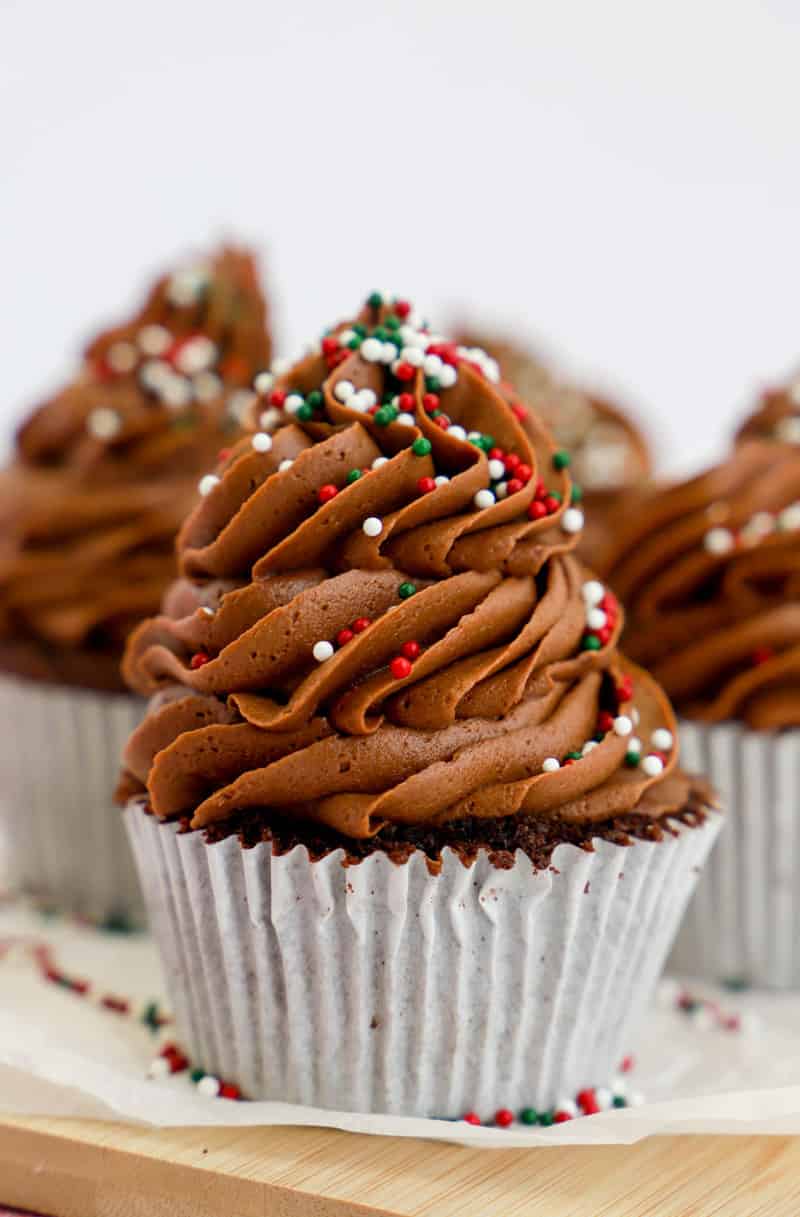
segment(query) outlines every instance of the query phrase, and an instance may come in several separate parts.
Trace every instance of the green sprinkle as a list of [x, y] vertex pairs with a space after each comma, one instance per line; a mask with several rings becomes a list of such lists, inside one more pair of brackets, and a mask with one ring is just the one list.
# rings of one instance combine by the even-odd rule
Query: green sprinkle
[[547, 491], [549, 497], [560, 503], [562, 502], [562, 497], [560, 493], [556, 491]]
[[202, 1080], [206, 1075], [205, 1071], [202, 1069], [196, 1068], [191, 1070], [190, 1075], [190, 1080], [195, 1084]]
[[405, 581], [399, 585], [398, 593], [402, 600], [411, 597], [417, 590], [416, 585], [407, 581]]
[[375, 422], [382, 426], [387, 426], [397, 418], [399, 411], [395, 405], [391, 404], [386, 404], [381, 406], [374, 416]]
[[538, 1121], [538, 1113], [535, 1108], [527, 1107], [520, 1111], [518, 1119], [522, 1123], [528, 1125], [535, 1125]]
[[625, 758], [625, 764], [631, 768], [637, 768], [641, 759], [641, 754], [634, 751], [627, 751]]
[[582, 759], [582, 753], [577, 751], [574, 751], [567, 753], [565, 759], [569, 759], [576, 760]]
[[565, 450], [559, 450], [553, 454], [552, 463], [555, 470], [562, 470], [569, 467], [571, 459], [569, 453]]
[[304, 402], [296, 411], [296, 417], [301, 421], [310, 421], [313, 417], [314, 411], [312, 406], [308, 402]]
[[433, 419], [437, 418], [443, 414], [442, 410], [437, 408], [436, 410], [432, 411], [429, 416]]
[[123, 912], [111, 913], [102, 923], [101, 928], [107, 932], [118, 933], [130, 933], [134, 930], [129, 919]]
[[366, 304], [373, 309], [377, 309], [381, 307], [383, 300], [381, 294], [378, 292], [372, 292], [367, 298]]
[[491, 435], [483, 434], [477, 442], [479, 447], [484, 451], [488, 453], [495, 445], [495, 440]]
[[602, 649], [602, 643], [597, 635], [592, 634], [588, 634], [583, 637], [581, 645], [583, 650], [597, 651]]
[[613, 1107], [618, 1108], [623, 1108], [627, 1106], [627, 1101], [624, 1096], [620, 1095], [614, 1095], [612, 1101]]
[[395, 331], [399, 329], [401, 323], [399, 318], [393, 315], [387, 317], [384, 324], [387, 329]]
[[355, 468], [349, 471], [346, 476], [346, 484], [350, 485], [359, 480], [362, 475], [362, 470]]
[[349, 349], [354, 351], [359, 349], [363, 339], [357, 335], [350, 339], [346, 345]]
[[382, 326], [377, 326], [372, 330], [372, 334], [371, 336], [381, 341], [385, 341], [389, 336], [387, 330]]
[[573, 483], [571, 489], [571, 502], [574, 504], [580, 503], [583, 499], [583, 491], [581, 486], [576, 483]]
[[323, 393], [319, 390], [313, 390], [306, 396], [306, 404], [310, 405], [314, 409], [322, 405], [323, 401]]
[[425, 377], [425, 386], [427, 391], [437, 393], [441, 390], [441, 385], [439, 379], [435, 377]]
[[363, 338], [367, 336], [367, 328], [361, 323], [355, 323], [351, 327], [357, 335]]
[[431, 451], [432, 446], [430, 441], [425, 437], [420, 436], [412, 443], [412, 450], [415, 455], [420, 456], [427, 456]]
[[538, 1117], [538, 1124], [542, 1126], [548, 1127], [552, 1125], [554, 1121], [554, 1114], [552, 1110], [540, 1113]]

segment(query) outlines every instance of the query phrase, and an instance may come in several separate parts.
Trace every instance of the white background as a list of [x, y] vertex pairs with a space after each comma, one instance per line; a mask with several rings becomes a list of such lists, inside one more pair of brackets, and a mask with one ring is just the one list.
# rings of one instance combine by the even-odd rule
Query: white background
[[440, 323], [455, 314], [509, 325], [640, 409], [667, 468], [691, 468], [723, 449], [735, 419], [760, 385], [786, 372], [800, 356], [800, 4], [752, 0], [437, 0], [246, 3], [0, 0], [0, 273], [2, 280], [0, 435], [50, 385], [98, 323], [114, 320], [136, 301], [151, 272], [226, 232], [252, 240], [264, 251], [281, 348], [290, 350], [334, 319], [349, 313], [373, 286], [409, 294]]

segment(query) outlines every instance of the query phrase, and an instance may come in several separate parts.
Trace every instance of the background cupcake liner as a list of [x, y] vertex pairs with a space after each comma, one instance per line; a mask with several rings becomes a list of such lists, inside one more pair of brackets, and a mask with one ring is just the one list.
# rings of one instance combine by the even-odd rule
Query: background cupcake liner
[[704, 773], [719, 792], [726, 828], [693, 897], [669, 964], [678, 972], [724, 981], [742, 981], [765, 987], [800, 988], [800, 730], [761, 733], [734, 722], [712, 725], [684, 721], [680, 723], [681, 758], [686, 770]]
[[400, 867], [378, 852], [356, 866], [343, 867], [341, 851], [313, 863], [303, 847], [273, 858], [267, 844], [244, 850], [234, 837], [208, 846], [199, 832], [183, 833], [148, 816], [135, 801], [125, 811], [182, 1044], [201, 1068], [240, 1085], [246, 1096], [343, 1110], [457, 1117], [472, 1109], [485, 1116], [499, 1107], [548, 1107], [588, 1085], [607, 1083], [616, 1070], [665, 958], [693, 884], [719, 827], [719, 817], [658, 843], [637, 842], [628, 849], [598, 840], [594, 854], [563, 844], [553, 854], [553, 869], [536, 873], [521, 853], [512, 869], [496, 870], [484, 854], [469, 868], [447, 849], [441, 874], [431, 876], [421, 854]]
[[145, 703], [129, 695], [87, 691], [0, 675], [0, 801], [5, 877], [12, 889], [25, 891], [44, 904], [101, 922], [144, 923], [144, 906], [121, 814], [113, 799], [123, 745], [142, 716]]

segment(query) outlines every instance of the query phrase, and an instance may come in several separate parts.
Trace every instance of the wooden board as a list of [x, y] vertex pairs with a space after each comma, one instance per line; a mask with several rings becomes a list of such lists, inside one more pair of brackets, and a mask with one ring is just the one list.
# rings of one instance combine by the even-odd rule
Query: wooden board
[[704, 1137], [654, 1138], [630, 1147], [479, 1151], [428, 1142], [360, 1136], [325, 1130], [288, 1128], [155, 1130], [71, 1120], [29, 1119], [0, 1123], [0, 1201], [57, 1217], [797, 1217], [800, 1212], [800, 1137]]

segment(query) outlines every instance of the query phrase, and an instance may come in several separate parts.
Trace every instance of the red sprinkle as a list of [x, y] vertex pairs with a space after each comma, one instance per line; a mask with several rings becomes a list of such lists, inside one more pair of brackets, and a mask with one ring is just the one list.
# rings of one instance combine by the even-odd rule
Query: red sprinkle
[[557, 1124], [571, 1120], [573, 1118], [567, 1111], [559, 1110], [554, 1113], [553, 1122]]
[[423, 405], [426, 412], [430, 413], [439, 408], [440, 400], [439, 396], [434, 393], [426, 393], [423, 397]]
[[317, 497], [320, 504], [324, 504], [327, 503], [337, 496], [339, 492], [337, 487], [332, 484], [325, 484], [318, 489], [317, 493]]
[[406, 678], [412, 672], [412, 664], [406, 657], [401, 655], [395, 657], [391, 660], [390, 667], [393, 676], [398, 680]]
[[219, 1097], [231, 1100], [237, 1100], [241, 1098], [241, 1091], [235, 1084], [229, 1083], [223, 1083], [220, 1088], [219, 1093]]
[[222, 448], [218, 451], [217, 458], [217, 462], [220, 463], [224, 462], [228, 460], [231, 454], [231, 448]]
[[402, 655], [406, 657], [409, 660], [413, 661], [417, 659], [421, 652], [420, 644], [415, 640], [411, 640], [404, 643], [401, 648]]
[[759, 666], [765, 663], [773, 657], [775, 652], [771, 647], [764, 646], [756, 648], [752, 653], [751, 659], [754, 666]]
[[197, 652], [191, 657], [190, 664], [190, 668], [193, 670], [197, 670], [209, 662], [209, 655], [204, 652]]
[[334, 336], [327, 336], [322, 339], [321, 347], [323, 355], [328, 355], [336, 353], [340, 348], [339, 340]]
[[415, 370], [413, 366], [405, 362], [400, 362], [394, 370], [394, 374], [397, 379], [403, 382], [411, 381], [415, 374]]
[[507, 483], [507, 492], [509, 495], [517, 493], [522, 490], [524, 485], [523, 481], [516, 477], [511, 479]]
[[397, 403], [398, 407], [401, 411], [412, 413], [414, 412], [415, 403], [413, 394], [406, 392], [399, 394]]
[[514, 1121], [514, 1117], [513, 1112], [508, 1109], [499, 1109], [495, 1114], [495, 1123], [500, 1127], [509, 1127]]
[[633, 695], [633, 681], [630, 675], [625, 674], [620, 681], [615, 690], [618, 702], [621, 703], [630, 701]]
[[635, 1062], [635, 1058], [631, 1055], [624, 1057], [620, 1065], [620, 1071], [623, 1073], [628, 1073], [634, 1068]]
[[107, 1009], [119, 1013], [128, 1013], [130, 1008], [129, 1003], [126, 999], [117, 998], [112, 995], [107, 995], [102, 997], [101, 1001], [101, 1005]]
[[595, 1090], [591, 1088], [580, 1091], [576, 1097], [576, 1100], [579, 1106], [586, 1115], [596, 1114], [601, 1110], [597, 1102]]
[[477, 1114], [471, 1110], [462, 1117], [463, 1121], [473, 1125], [480, 1125], [481, 1121]]
[[359, 634], [368, 628], [372, 624], [371, 619], [364, 617], [360, 617], [353, 622], [352, 627], [354, 633]]
[[417, 488], [420, 494], [428, 494], [436, 488], [436, 484], [434, 478], [430, 476], [424, 476], [419, 479], [417, 483]]
[[488, 456], [489, 459], [497, 459], [505, 462], [506, 456], [505, 451], [498, 447], [494, 447], [489, 451]]
[[523, 483], [527, 483], [531, 478], [532, 474], [532, 470], [530, 466], [524, 463], [520, 463], [516, 469], [516, 477], [520, 479]]
[[345, 347], [338, 350], [333, 354], [326, 357], [326, 361], [329, 367], [332, 369], [338, 366], [347, 359], [350, 353], [349, 349]]
[[528, 412], [526, 407], [520, 403], [512, 403], [511, 408], [512, 412], [517, 420], [520, 421], [524, 420], [527, 416]]
[[535, 520], [543, 518], [549, 513], [546, 504], [542, 500], [533, 500], [528, 507], [528, 515], [530, 519]]
[[411, 306], [409, 302], [404, 300], [396, 300], [393, 306], [394, 314], [402, 319], [407, 317], [411, 310]]
[[354, 631], [344, 627], [336, 636], [336, 642], [339, 647], [345, 646], [354, 636]]
[[597, 723], [598, 732], [609, 732], [613, 727], [614, 717], [609, 711], [601, 711], [598, 716]]
[[521, 458], [515, 453], [509, 453], [503, 458], [507, 472], [512, 472], [516, 471], [521, 463]]
[[602, 644], [605, 645], [609, 643], [613, 633], [613, 627], [607, 624], [600, 629], [595, 631]]
[[548, 514], [552, 514], [559, 510], [561, 506], [561, 503], [551, 495], [547, 495], [543, 501]]
[[279, 408], [283, 407], [288, 393], [283, 389], [273, 389], [269, 395], [269, 404]]
[[446, 431], [449, 427], [451, 422], [449, 416], [442, 414], [433, 420], [439, 428]]

